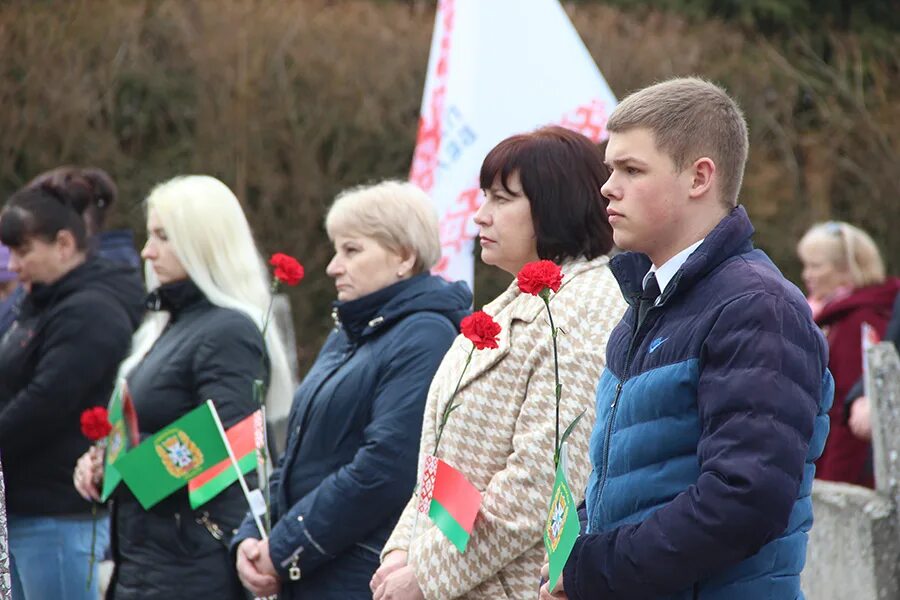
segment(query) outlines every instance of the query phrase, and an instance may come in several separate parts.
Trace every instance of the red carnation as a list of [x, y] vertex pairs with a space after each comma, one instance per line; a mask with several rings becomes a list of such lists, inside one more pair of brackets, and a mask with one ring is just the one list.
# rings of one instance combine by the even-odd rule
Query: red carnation
[[94, 443], [107, 437], [112, 428], [108, 418], [108, 412], [106, 408], [102, 407], [93, 407], [82, 412], [80, 419], [81, 430], [84, 436]]
[[546, 288], [556, 293], [561, 285], [563, 276], [559, 266], [549, 260], [540, 260], [528, 263], [522, 267], [517, 276], [518, 287], [522, 292], [534, 295], [539, 297]]
[[291, 256], [281, 253], [276, 253], [271, 256], [269, 263], [275, 267], [274, 274], [276, 279], [282, 283], [291, 286], [297, 285], [303, 279], [305, 272], [301, 263]]
[[474, 344], [475, 348], [479, 350], [487, 348], [494, 349], [498, 348], [498, 343], [497, 336], [501, 330], [501, 326], [495, 322], [493, 318], [483, 311], [478, 311], [466, 317], [461, 322], [461, 333]]

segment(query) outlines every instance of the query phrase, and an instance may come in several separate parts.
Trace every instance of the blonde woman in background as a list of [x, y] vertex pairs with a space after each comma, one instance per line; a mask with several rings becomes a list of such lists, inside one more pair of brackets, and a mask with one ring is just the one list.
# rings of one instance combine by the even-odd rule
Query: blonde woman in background
[[884, 263], [876, 245], [866, 232], [848, 223], [832, 221], [815, 225], [802, 237], [797, 248], [803, 267], [803, 282], [809, 297], [822, 303], [813, 315], [816, 322], [825, 332], [829, 347], [829, 368], [834, 376], [835, 388], [834, 402], [830, 411], [830, 431], [823, 454], [817, 463], [816, 478], [874, 487], [874, 475], [869, 442], [855, 437], [848, 426], [843, 401], [862, 373], [861, 326], [867, 322], [880, 336], [884, 334], [900, 284], [900, 279], [886, 277]]
[[[267, 404], [290, 393], [290, 380], [284, 348], [275, 328], [269, 327], [264, 340], [260, 330], [270, 300], [268, 272], [255, 244], [247, 221], [236, 197], [223, 183], [209, 176], [180, 176], [156, 187], [147, 199], [147, 242], [143, 249], [151, 311], [134, 337], [132, 353], [121, 365], [120, 375], [126, 378], [136, 409], [141, 436], [151, 435], [211, 398], [226, 428], [256, 411], [252, 382], [258, 378], [268, 383]], [[191, 509], [185, 487], [145, 511], [124, 484], [113, 495], [112, 524], [112, 554], [116, 565], [108, 596], [117, 600], [145, 600], [211, 598], [225, 600], [245, 598], [228, 552], [229, 539], [247, 511], [246, 501], [236, 483], [197, 510]], [[99, 454], [89, 452], [80, 459], [75, 476], [77, 490], [86, 498], [97, 499], [102, 470]]]

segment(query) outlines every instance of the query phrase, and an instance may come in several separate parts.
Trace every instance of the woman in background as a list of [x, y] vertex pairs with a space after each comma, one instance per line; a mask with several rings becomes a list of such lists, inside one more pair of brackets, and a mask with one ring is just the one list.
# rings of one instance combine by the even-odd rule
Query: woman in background
[[823, 454], [817, 462], [816, 478], [875, 487], [870, 442], [853, 436], [844, 413], [843, 400], [862, 373], [861, 329], [864, 322], [869, 324], [879, 336], [883, 336], [889, 320], [895, 296], [900, 288], [900, 279], [886, 277], [884, 263], [877, 247], [869, 235], [855, 226], [842, 222], [828, 222], [813, 226], [799, 242], [797, 251], [803, 264], [803, 279], [808, 295], [824, 302], [813, 315], [816, 322], [825, 332], [829, 346], [829, 368], [835, 380], [835, 400], [830, 411], [830, 431]]
[[[90, 446], [80, 429], [80, 414], [87, 408], [107, 405], [119, 364], [127, 352], [131, 338], [143, 312], [141, 283], [133, 270], [98, 259], [90, 251], [84, 216], [89, 200], [67, 187], [47, 183], [24, 188], [10, 198], [0, 217], [0, 239], [10, 250], [8, 268], [16, 274], [24, 296], [17, 319], [0, 342], [0, 452], [3, 456], [14, 598], [27, 600], [88, 598], [96, 600], [98, 578], [94, 572], [91, 587], [87, 588], [92, 525], [91, 506], [73, 490], [71, 476], [77, 460]], [[106, 519], [97, 520], [97, 539], [105, 541], [108, 528]]]

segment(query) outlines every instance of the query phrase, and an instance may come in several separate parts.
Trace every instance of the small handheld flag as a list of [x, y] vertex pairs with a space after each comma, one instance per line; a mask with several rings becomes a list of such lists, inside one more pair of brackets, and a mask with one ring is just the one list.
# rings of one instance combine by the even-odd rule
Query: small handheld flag
[[567, 481], [568, 462], [567, 457], [568, 444], [564, 444], [560, 454], [560, 458], [543, 536], [544, 545], [549, 558], [549, 589], [553, 590], [580, 533], [580, 525], [577, 513], [577, 508]]
[[114, 465], [143, 508], [148, 509], [180, 488], [186, 485], [189, 481], [209, 468], [229, 458], [228, 450], [218, 429], [211, 406], [212, 402], [207, 402], [181, 417], [119, 458]]
[[[238, 480], [238, 474], [232, 466], [230, 460], [226, 458], [201, 473], [189, 481], [188, 488], [191, 507], [195, 509], [201, 506], [216, 496]], [[253, 470], [257, 464], [257, 445], [256, 424], [260, 417], [258, 410], [227, 430], [226, 435], [237, 460], [241, 473], [246, 474]]]
[[423, 483], [418, 506], [419, 511], [427, 514], [436, 525], [461, 553], [465, 552], [482, 499], [481, 494], [465, 477], [462, 473], [452, 467], [442, 460], [430, 455], [425, 458]]
[[101, 502], [105, 502], [116, 488], [120, 482], [122, 478], [114, 463], [130, 449], [138, 445], [139, 441], [139, 432], [136, 412], [125, 379], [121, 379], [116, 386], [108, 407], [108, 415], [112, 430], [109, 435], [104, 460], [104, 472], [103, 487], [101, 493]]

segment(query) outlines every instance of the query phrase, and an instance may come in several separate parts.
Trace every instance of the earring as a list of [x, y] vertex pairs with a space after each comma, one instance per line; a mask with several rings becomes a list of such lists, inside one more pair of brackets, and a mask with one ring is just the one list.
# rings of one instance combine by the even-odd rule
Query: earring
[[405, 276], [405, 271], [401, 271], [403, 270], [397, 272], [397, 277], [399, 278], [403, 278], [404, 274]]

